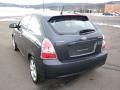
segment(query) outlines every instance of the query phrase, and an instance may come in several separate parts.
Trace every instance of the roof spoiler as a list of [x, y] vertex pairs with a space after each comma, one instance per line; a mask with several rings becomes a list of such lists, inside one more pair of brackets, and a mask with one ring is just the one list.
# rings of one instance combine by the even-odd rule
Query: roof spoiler
[[57, 23], [57, 21], [70, 20], [75, 20], [88, 21], [89, 20], [87, 16], [81, 15], [63, 15], [59, 16], [54, 16], [49, 19], [48, 22], [52, 22], [56, 21]]

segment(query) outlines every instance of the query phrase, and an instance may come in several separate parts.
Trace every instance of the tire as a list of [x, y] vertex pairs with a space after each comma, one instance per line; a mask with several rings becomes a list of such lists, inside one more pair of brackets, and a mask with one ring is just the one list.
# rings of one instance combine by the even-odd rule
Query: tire
[[32, 58], [31, 56], [30, 61], [29, 67], [30, 69], [30, 73], [32, 80], [35, 84], [37, 84], [41, 82], [44, 82], [45, 80], [41, 75], [40, 77], [40, 73], [39, 75], [37, 68], [37, 65], [33, 56]]
[[14, 51], [18, 51], [17, 45], [13, 36], [12, 37], [12, 44]]

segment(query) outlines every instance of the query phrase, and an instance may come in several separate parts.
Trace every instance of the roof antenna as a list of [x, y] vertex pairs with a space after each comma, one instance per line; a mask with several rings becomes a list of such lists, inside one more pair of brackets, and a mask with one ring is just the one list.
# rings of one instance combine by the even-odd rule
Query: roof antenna
[[61, 10], [60, 14], [63, 15], [64, 5]]

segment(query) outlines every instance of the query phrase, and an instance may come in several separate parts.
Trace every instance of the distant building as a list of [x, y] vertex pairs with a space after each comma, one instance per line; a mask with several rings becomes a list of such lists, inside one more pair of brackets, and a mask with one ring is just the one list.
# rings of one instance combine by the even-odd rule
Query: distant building
[[110, 13], [119, 12], [120, 14], [120, 4], [107, 4], [106, 3], [104, 12], [106, 13]]

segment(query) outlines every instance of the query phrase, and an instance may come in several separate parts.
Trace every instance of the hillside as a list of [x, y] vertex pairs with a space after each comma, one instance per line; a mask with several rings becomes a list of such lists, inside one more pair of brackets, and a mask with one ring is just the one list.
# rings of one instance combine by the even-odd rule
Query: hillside
[[[44, 7], [47, 8], [54, 9], [58, 8], [62, 8], [62, 6], [64, 6], [66, 10], [67, 9], [80, 9], [84, 7], [86, 9], [96, 9], [103, 8], [105, 4], [111, 4], [120, 3], [120, 1], [110, 1], [112, 2], [102, 3], [93, 4], [91, 3], [52, 3], [44, 4]], [[43, 7], [43, 5], [42, 4], [34, 5], [21, 5], [6, 3], [0, 3], [0, 7], [15, 7], [26, 8], [30, 8], [39, 9]]]

